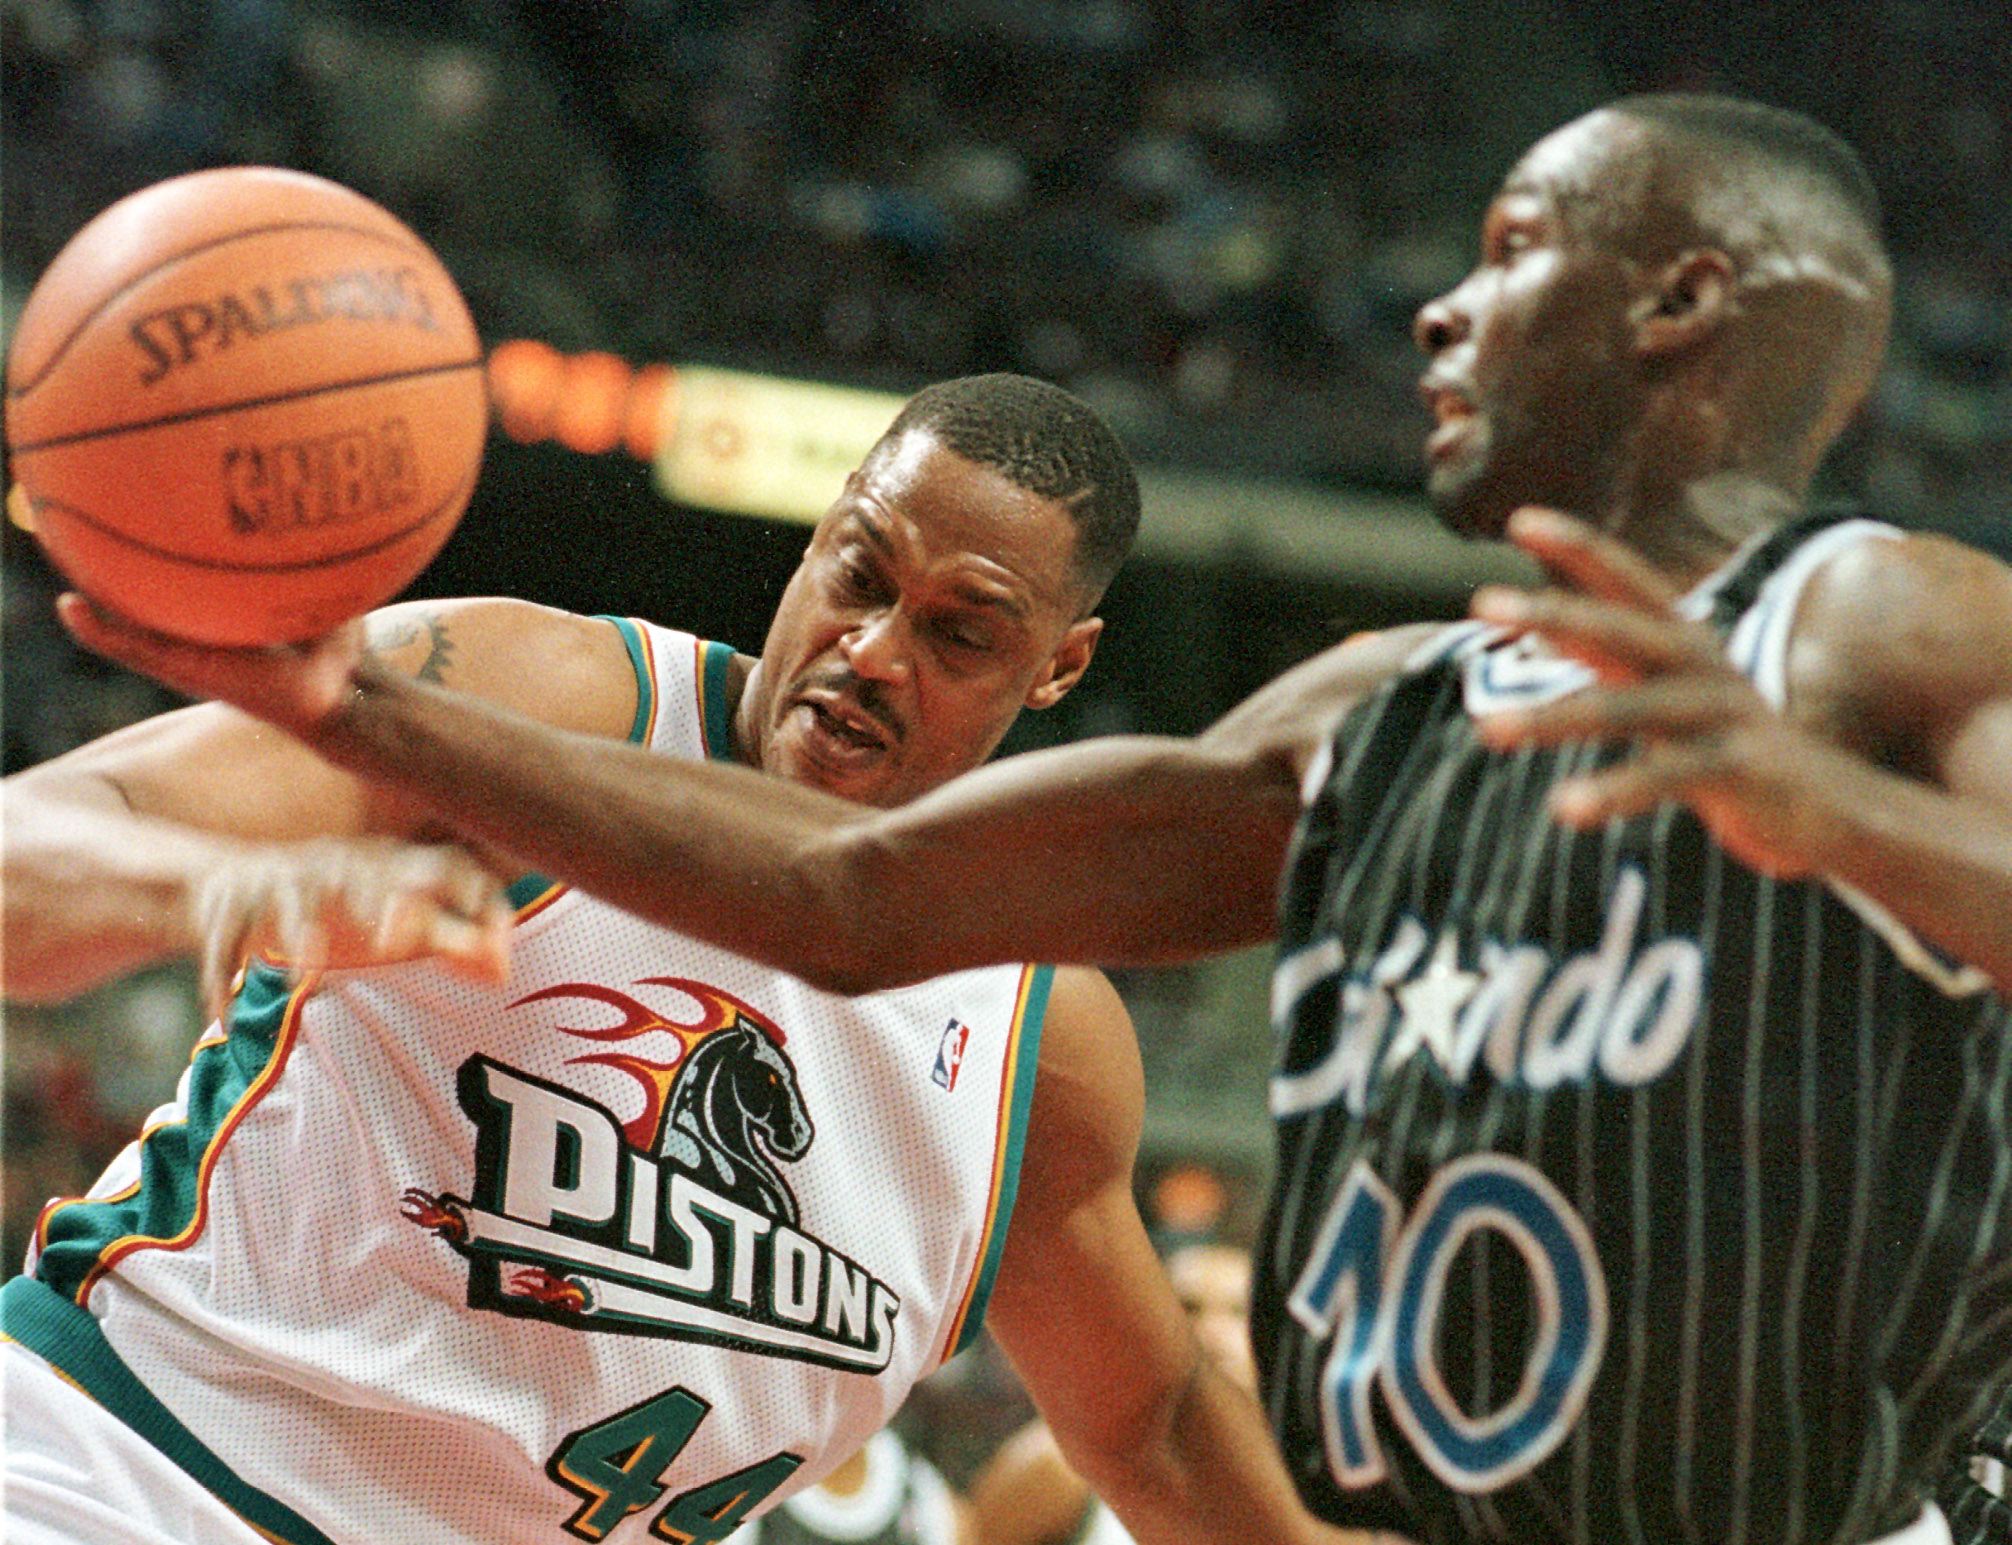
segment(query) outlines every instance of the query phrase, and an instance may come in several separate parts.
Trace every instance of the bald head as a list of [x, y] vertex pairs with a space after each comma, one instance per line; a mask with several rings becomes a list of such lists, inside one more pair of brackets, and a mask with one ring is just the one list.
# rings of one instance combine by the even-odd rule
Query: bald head
[[1891, 272], [1881, 236], [1878, 196], [1851, 147], [1811, 118], [1762, 104], [1713, 95], [1661, 94], [1623, 98], [1551, 137], [1592, 136], [1603, 142], [1602, 171], [1580, 205], [1586, 234], [1643, 263], [1669, 263], [1695, 250], [1717, 251], [1729, 259], [1734, 301], [1725, 325], [1749, 371], [1742, 409], [1755, 431], [1797, 454], [1807, 472], [1863, 400], [1883, 360], [1891, 307]]
[[1645, 127], [1667, 161], [1689, 173], [1690, 193], [1701, 223], [1754, 253], [1814, 245], [1833, 246], [1854, 261], [1885, 264], [1879, 236], [1880, 214], [1876, 192], [1860, 159], [1846, 143], [1809, 117], [1770, 106], [1723, 96], [1673, 93], [1625, 97], [1600, 111]]

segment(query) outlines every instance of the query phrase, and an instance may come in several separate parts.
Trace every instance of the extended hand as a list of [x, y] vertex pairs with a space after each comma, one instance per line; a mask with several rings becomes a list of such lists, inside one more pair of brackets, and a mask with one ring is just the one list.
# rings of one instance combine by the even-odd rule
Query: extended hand
[[213, 1012], [221, 1012], [234, 973], [249, 955], [262, 952], [302, 971], [387, 964], [429, 957], [472, 979], [497, 982], [506, 977], [513, 915], [497, 878], [457, 847], [415, 847], [388, 839], [370, 838], [253, 846], [213, 870], [191, 901], [193, 929], [200, 945], [204, 995]]
[[244, 648], [200, 645], [153, 633], [117, 616], [79, 594], [67, 593], [58, 598], [57, 612], [66, 629], [84, 646], [188, 696], [220, 700], [297, 735], [306, 736], [344, 701], [364, 651], [362, 621], [350, 622], [323, 637], [300, 644]]
[[1524, 509], [1511, 518], [1508, 536], [1543, 565], [1556, 585], [1534, 593], [1489, 586], [1475, 595], [1473, 616], [1516, 633], [1539, 633], [1555, 650], [1593, 669], [1599, 684], [1550, 703], [1491, 714], [1476, 727], [1496, 750], [1583, 740], [1629, 740], [1638, 746], [1635, 756], [1600, 772], [1564, 780], [1553, 790], [1552, 812], [1563, 824], [1583, 828], [1645, 812], [1670, 799], [1690, 806], [1725, 849], [1753, 868], [1785, 878], [1820, 868], [1826, 837], [1818, 791], [1845, 755], [1795, 727], [1727, 660], [1715, 630], [1677, 614], [1674, 588], [1631, 550], [1577, 520], [1546, 510]]

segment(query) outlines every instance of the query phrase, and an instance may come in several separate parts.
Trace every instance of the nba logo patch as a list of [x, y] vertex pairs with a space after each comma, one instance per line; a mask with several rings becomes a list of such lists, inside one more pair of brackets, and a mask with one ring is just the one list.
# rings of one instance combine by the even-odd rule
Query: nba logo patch
[[953, 1018], [949, 1021], [940, 1043], [932, 1075], [933, 1082], [947, 1091], [954, 1091], [970, 1032], [968, 1026]]

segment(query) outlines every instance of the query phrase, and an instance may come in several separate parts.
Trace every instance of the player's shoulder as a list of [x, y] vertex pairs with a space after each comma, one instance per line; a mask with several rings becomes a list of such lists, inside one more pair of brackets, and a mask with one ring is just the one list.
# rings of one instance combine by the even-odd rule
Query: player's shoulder
[[1843, 546], [1813, 572], [1796, 611], [1788, 664], [1791, 693], [1825, 693], [1856, 702], [1869, 711], [1913, 705], [1926, 712], [1961, 711], [2012, 692], [2012, 567], [1980, 550], [1940, 534], [1896, 533]]
[[1136, 1034], [1127, 1009], [1110, 979], [1101, 970], [1079, 966], [1055, 967], [1044, 1017], [1039, 1063], [1044, 1075], [1050, 1067], [1060, 1067], [1067, 1078], [1093, 1085], [1089, 1096], [1128, 1106], [1135, 1089], [1142, 1102], [1142, 1073]]
[[636, 670], [621, 628], [604, 618], [590, 617], [514, 598], [475, 597], [404, 602], [372, 612], [366, 623], [367, 648], [388, 667], [453, 690], [469, 693], [563, 730], [618, 737], [627, 734], [634, 716], [638, 690]]

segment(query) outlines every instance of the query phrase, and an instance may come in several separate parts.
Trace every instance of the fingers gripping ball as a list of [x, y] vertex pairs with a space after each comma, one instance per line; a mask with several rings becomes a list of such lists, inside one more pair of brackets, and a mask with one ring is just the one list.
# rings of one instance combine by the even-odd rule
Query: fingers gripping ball
[[13, 472], [31, 502], [34, 531], [53, 560], [81, 590], [148, 627], [208, 644], [275, 643], [313, 636], [399, 592], [442, 547], [473, 490], [487, 425], [479, 339], [455, 283], [423, 241], [377, 205], [338, 184], [291, 171], [241, 166], [180, 176], [127, 197], [84, 226], [43, 274], [20, 316], [6, 371], [6, 432]]

